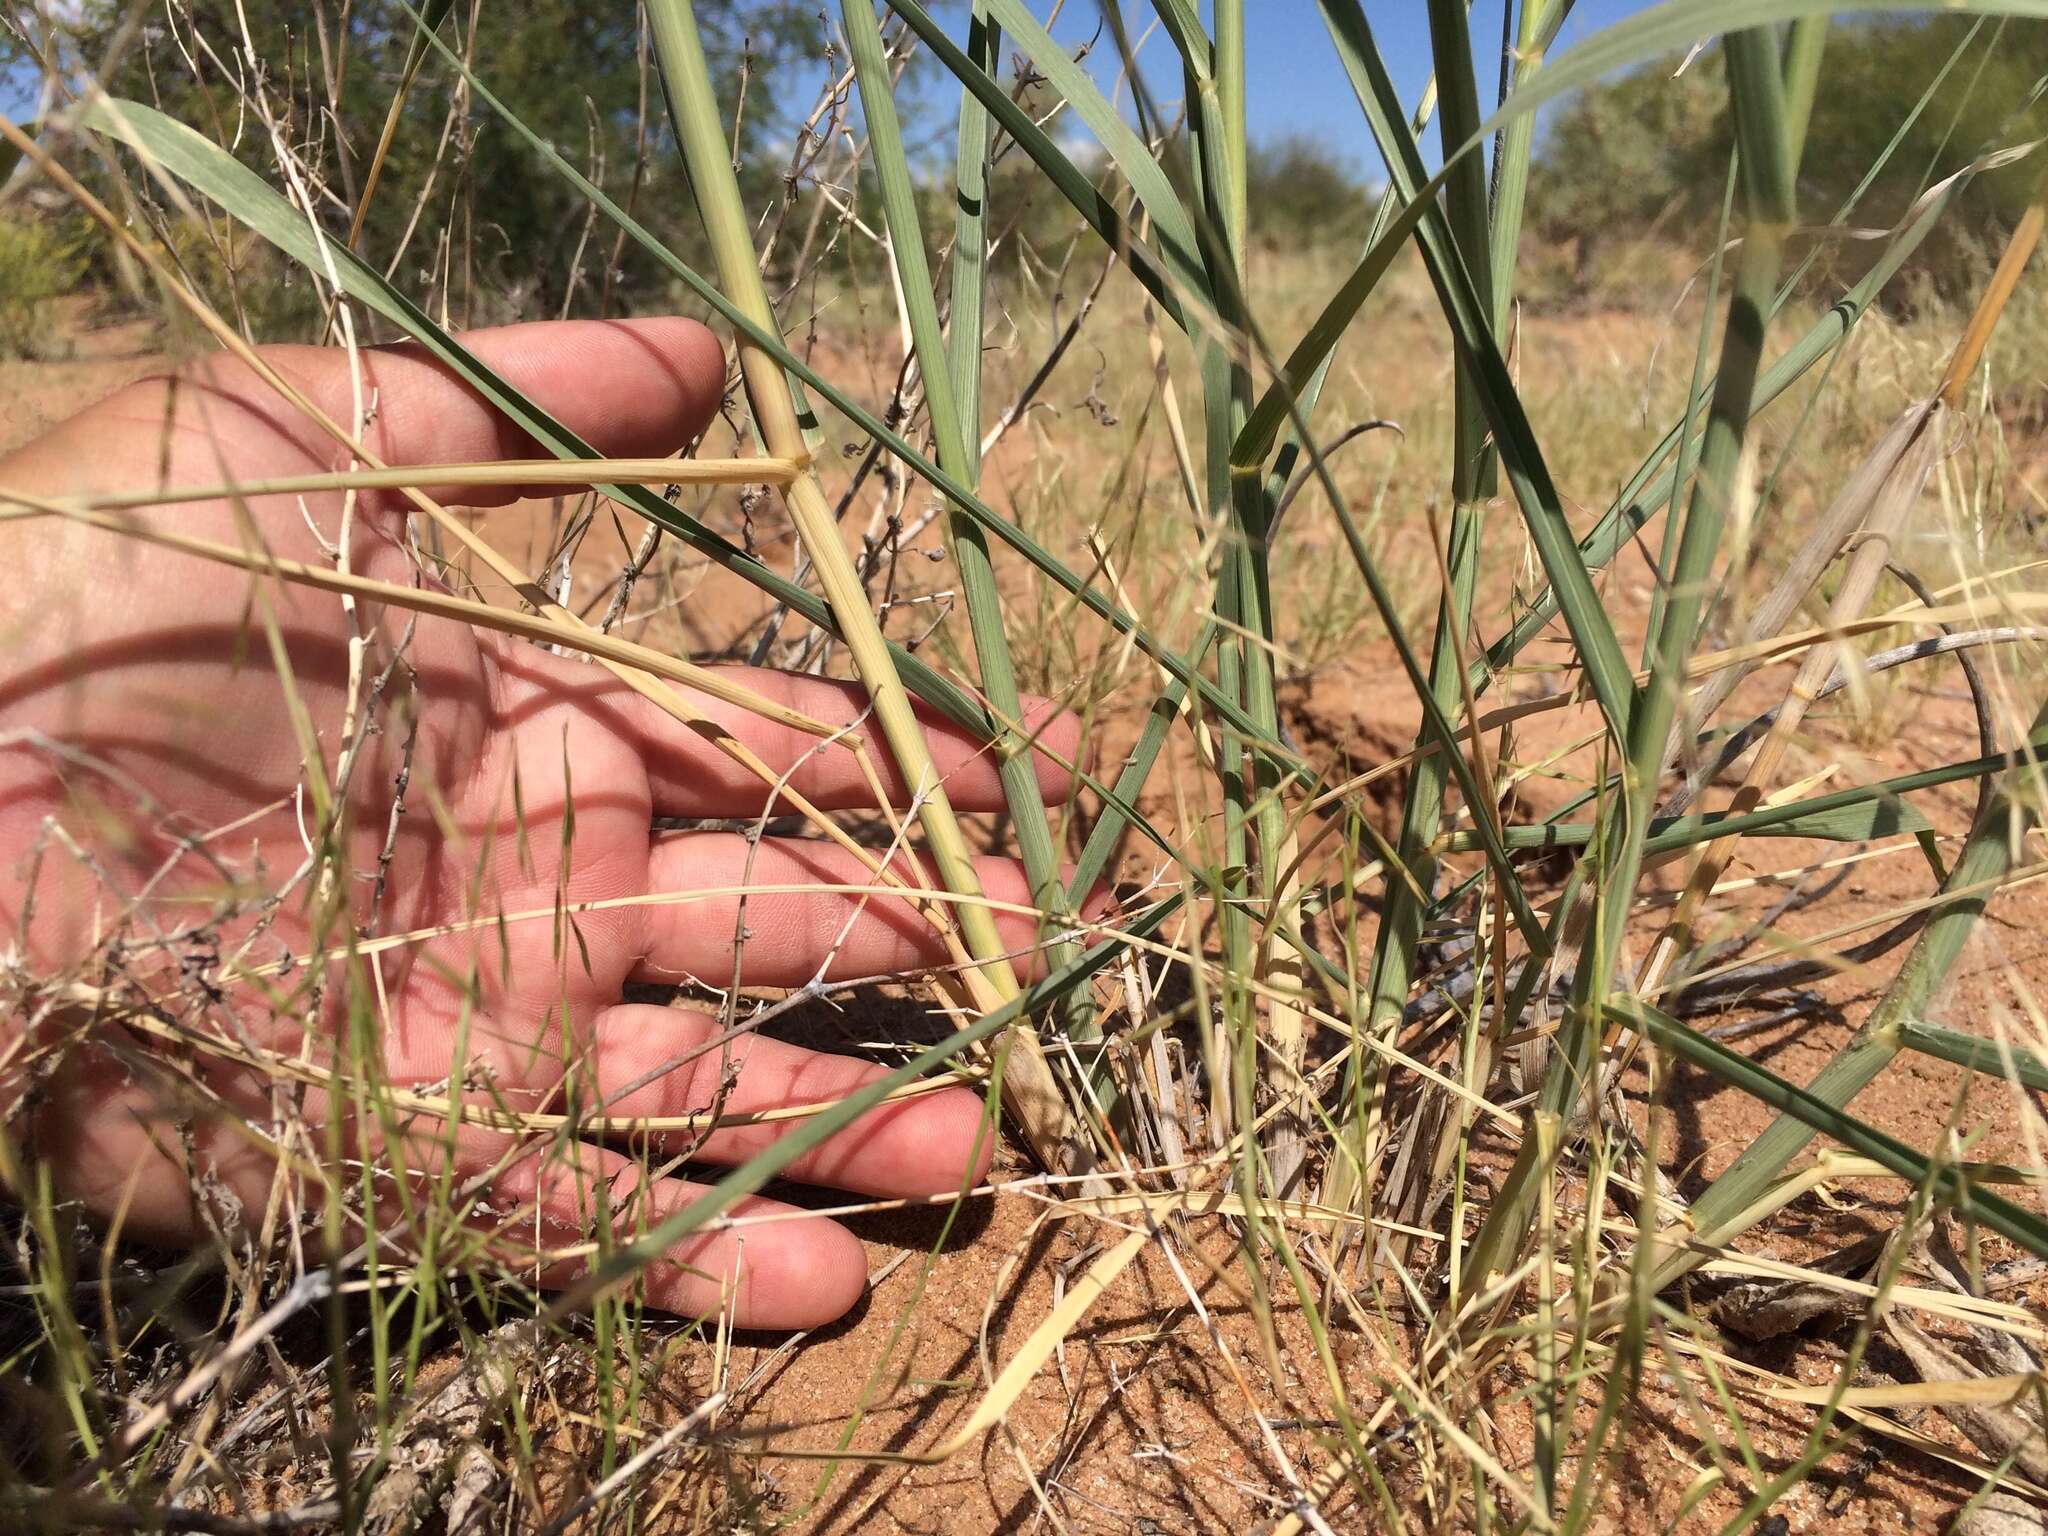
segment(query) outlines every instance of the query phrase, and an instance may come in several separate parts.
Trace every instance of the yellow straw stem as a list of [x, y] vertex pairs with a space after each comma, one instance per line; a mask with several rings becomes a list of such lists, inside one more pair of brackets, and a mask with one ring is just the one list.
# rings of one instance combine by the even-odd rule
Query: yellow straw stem
[[[609, 484], [786, 485], [797, 471], [794, 462], [772, 458], [725, 459], [556, 459], [365, 467], [275, 478], [103, 493], [65, 500], [64, 506], [81, 510], [118, 510], [212, 500], [440, 486], [581, 488]], [[0, 502], [22, 500], [1, 485]]]
[[[939, 879], [962, 897], [980, 897], [980, 881], [925, 736], [822, 488], [809, 468], [801, 468], [781, 492], [884, 736], [912, 792]], [[652, 0], [647, 7], [671, 113], [727, 299], [760, 331], [778, 334], [778, 323], [761, 276], [695, 19], [688, 0]], [[1004, 1080], [1005, 1096], [1041, 1160], [1057, 1171], [1067, 1167], [1079, 1142], [1077, 1122], [1065, 1103], [1033, 1029], [1016, 1024]], [[778, 359], [745, 333], [736, 338], [745, 386], [757, 430], [769, 455], [806, 465], [809, 457], [789, 382]], [[968, 951], [980, 964], [965, 977], [984, 1010], [1018, 995], [1019, 985], [989, 911], [969, 901], [956, 914]]]

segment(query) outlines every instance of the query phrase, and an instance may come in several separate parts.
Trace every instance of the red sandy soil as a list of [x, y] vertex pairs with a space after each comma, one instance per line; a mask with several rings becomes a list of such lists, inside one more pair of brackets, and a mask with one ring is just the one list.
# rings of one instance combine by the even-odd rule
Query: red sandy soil
[[[1297, 1478], [1310, 1479], [1329, 1459], [1321, 1370], [1299, 1310], [1276, 1278], [1277, 1379], [1250, 1317], [1230, 1236], [1216, 1220], [1191, 1222], [1181, 1249], [1208, 1325], [1156, 1248], [1123, 1273], [987, 1439], [940, 1466], [905, 1460], [945, 1440], [973, 1409], [985, 1382], [1118, 1231], [1083, 1219], [1048, 1221], [1041, 1203], [1019, 1193], [971, 1204], [941, 1243], [941, 1211], [854, 1218], [882, 1280], [854, 1315], [789, 1351], [773, 1336], [737, 1339], [726, 1379], [738, 1391], [719, 1423], [734, 1434], [723, 1475], [764, 1499], [761, 1515], [825, 1531], [1187, 1533], [1256, 1530], [1278, 1513], [1279, 1478], [1252, 1406], [1266, 1414]], [[1774, 1507], [1783, 1532], [1885, 1532], [1945, 1528], [1977, 1484], [1935, 1458], [1865, 1439], [1831, 1456]], [[1286, 722], [1307, 755], [1334, 776], [1405, 751], [1415, 732], [1414, 706], [1390, 654], [1353, 653], [1286, 687]], [[1598, 1506], [1596, 1529], [1663, 1529], [1711, 1457], [1684, 1404], [1654, 1365]], [[1973, 1155], [2030, 1162], [2011, 1088], [1982, 1080], [1959, 1102], [1962, 1072], [1931, 1060], [1902, 1058], [1855, 1103], [1863, 1118], [1921, 1147], [1935, 1144], [1949, 1126], [1985, 1132]], [[2048, 890], [2032, 883], [1997, 898], [1936, 1017], [1979, 1033], [2025, 1018], [2019, 990], [2048, 980]], [[71, 358], [0, 366], [0, 450], [31, 435], [64, 413], [159, 364], [139, 326], [79, 333]], [[1844, 784], [1975, 755], [1978, 741], [1953, 668], [1925, 667], [1892, 695], [1881, 735], [1835, 742]], [[1681, 1069], [1671, 1087], [1659, 1144], [1682, 1189], [1695, 1192], [1761, 1130], [1770, 1116], [1743, 1094]], [[1794, 1081], [1806, 1081], [1852, 1033], [1897, 963], [1898, 952], [1870, 970], [1819, 985], [1825, 1007], [1746, 1038], [1741, 1049]], [[1899, 1185], [1871, 1183], [1799, 1200], [1750, 1244], [1783, 1259], [1804, 1260], [1897, 1222]], [[1913, 853], [1864, 862], [1829, 900], [1786, 919], [1789, 932], [1815, 932], [1928, 894], [1927, 866]], [[1527, 1477], [1532, 1439], [1515, 1372], [1502, 1369], [1483, 1385], [1493, 1424], [1464, 1423], [1511, 1474]], [[1833, 1379], [1845, 1334], [1729, 1348], [1810, 1384]], [[1744, 1410], [1767, 1476], [1801, 1447], [1811, 1410], [1747, 1400]], [[1423, 1505], [1407, 1450], [1389, 1449], [1380, 1469], [1417, 1527], [1462, 1526], [1469, 1515]], [[1373, 1413], [1376, 1346], [1341, 1328], [1331, 1341], [1362, 1415]], [[589, 1436], [565, 1423], [540, 1478], [574, 1494]], [[679, 1405], [697, 1401], [709, 1383], [709, 1347], [682, 1346], [668, 1380]], [[1678, 1528], [1718, 1529], [1755, 1491], [1746, 1482], [1713, 1490]], [[1965, 825], [1975, 789], [1965, 784], [1918, 798], [1944, 833]], [[690, 606], [695, 638], [716, 649], [725, 605], [709, 587]], [[1774, 869], [1837, 855], [1842, 845], [1755, 844]], [[1551, 715], [1519, 733], [1523, 761], [1571, 731], [1574, 721]], [[1375, 1528], [1378, 1516], [1343, 1494], [1326, 1514], [1338, 1530]], [[1417, 1326], [1396, 1306], [1381, 1325], [1390, 1347], [1411, 1358]], [[1117, 763], [1136, 723], [1109, 711], [1101, 762]], [[1639, 593], [1614, 601], [1620, 627], [1641, 626]], [[1372, 799], [1384, 827], [1396, 815], [1398, 783]], [[1919, 1427], [1965, 1450], [1944, 1419], [1928, 1413]], [[1752, 683], [1743, 696], [1768, 703], [1779, 672]], [[1484, 1148], [1480, 1178], [1498, 1176], [1501, 1148]], [[2009, 1298], [2048, 1309], [2048, 1286]], [[681, 1530], [697, 1500], [686, 1495], [671, 1508]], [[1147, 812], [1170, 819], [1171, 799], [1160, 794]], [[1740, 861], [1732, 875], [1768, 872]], [[1675, 889], [1682, 864], [1660, 874]]]
[[[984, 1447], [940, 1466], [843, 1465], [808, 1529], [952, 1532], [1035, 1529], [1043, 1518], [1025, 1464], [1069, 1530], [1199, 1532], [1254, 1529], [1274, 1515], [1275, 1469], [1247, 1401], [1166, 1262], [1148, 1252], [1069, 1337], [1063, 1371], [1044, 1370]], [[777, 1364], [735, 1422], [776, 1426], [769, 1443], [816, 1452], [838, 1446], [851, 1413], [870, 1405], [852, 1445], [897, 1456], [942, 1443], [973, 1406], [987, 1359], [998, 1367], [1053, 1303], [1056, 1276], [1075, 1276], [1116, 1234], [1094, 1223], [1041, 1224], [1042, 1207], [1019, 1195], [973, 1210], [923, 1274], [915, 1257], [877, 1287], [861, 1313]], [[1876, 1441], [1858, 1441], [1829, 1459], [1775, 1507], [1792, 1532], [1904, 1531], [1943, 1528], [1975, 1491], [1975, 1481], [1931, 1458]], [[1328, 1411], [1316, 1358], [1297, 1306], [1275, 1295], [1282, 1378], [1269, 1376], [1225, 1234], [1212, 1222], [1195, 1225], [1194, 1243], [1230, 1280], [1185, 1260], [1211, 1319], [1269, 1419], [1312, 1420]], [[1601, 1502], [1597, 1528], [1660, 1529], [1677, 1516], [1689, 1485], [1712, 1462], [1681, 1398], [1653, 1371]], [[1959, 1106], [1960, 1070], [1907, 1056], [1855, 1101], [1863, 1118], [1920, 1147], [1936, 1144], [1949, 1126], [1985, 1132], [1975, 1156], [2030, 1161], [2009, 1087], [1980, 1079]], [[1988, 1033], [1994, 1020], [2017, 1021], [2014, 973], [2036, 984], [2048, 971], [2048, 894], [2031, 884], [2000, 895], [1937, 1014], [1951, 1027]], [[1414, 728], [1385, 657], [1353, 658], [1293, 692], [1295, 736], [1313, 754], [1323, 745], [1379, 761]], [[1660, 1130], [1666, 1165], [1695, 1193], [1769, 1123], [1768, 1111], [1701, 1073], [1678, 1071]], [[1897, 957], [1821, 986], [1825, 1007], [1747, 1038], [1740, 1048], [1797, 1083], [1811, 1078], [1870, 1009]], [[1868, 1181], [1795, 1202], [1749, 1249], [1800, 1263], [1897, 1223], [1901, 1185]], [[1966, 706], [1949, 698], [1909, 697], [1879, 757], [1844, 750], [1845, 781], [1949, 761], [1978, 750]], [[1823, 904], [1786, 920], [1788, 932], [1811, 932], [1889, 909], [1931, 890], [1930, 871], [1913, 856], [1872, 860]], [[1732, 1352], [1813, 1385], [1834, 1379], [1845, 1334], [1731, 1346]], [[1744, 1411], [1767, 1475], [1802, 1448], [1812, 1410], [1745, 1400]], [[1529, 1426], [1511, 1372], [1493, 1378], [1494, 1454], [1510, 1473], [1528, 1476]], [[937, 1218], [925, 1214], [863, 1226], [875, 1265], [932, 1241]], [[1373, 1411], [1371, 1348], [1354, 1333], [1338, 1332], [1334, 1344], [1362, 1413]], [[1712, 1492], [1679, 1528], [1717, 1530], [1755, 1491], [1747, 1486]], [[1312, 1428], [1279, 1431], [1297, 1477], [1308, 1478], [1328, 1459]], [[1943, 832], [1965, 825], [1973, 793], [1969, 786], [1920, 800]], [[800, 1507], [820, 1476], [814, 1464], [769, 1460], [779, 1490]], [[1774, 869], [1839, 854], [1842, 845], [1764, 844]], [[921, 1284], [913, 1324], [875, 1390], [867, 1380]], [[1337, 1529], [1374, 1527], [1372, 1512], [1355, 1506], [1331, 1511]], [[1398, 1496], [1409, 1481], [1398, 1452], [1383, 1467]], [[1936, 1414], [1919, 1427], [1967, 1450]], [[1407, 1512], [1425, 1529], [1445, 1514], [1412, 1505]], [[2048, 1285], [2010, 1298], [2048, 1307]], [[748, 1380], [752, 1361], [740, 1351], [731, 1377]], [[2013, 1256], [1994, 1241], [1986, 1259]]]

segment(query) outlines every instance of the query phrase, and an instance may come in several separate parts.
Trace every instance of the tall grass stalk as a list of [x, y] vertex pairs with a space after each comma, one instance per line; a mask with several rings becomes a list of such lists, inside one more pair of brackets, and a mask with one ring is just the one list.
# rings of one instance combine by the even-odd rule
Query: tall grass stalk
[[[979, 879], [922, 730], [815, 474], [800, 472], [782, 494], [876, 713], [877, 721], [912, 792], [940, 881], [963, 900], [957, 919], [975, 965], [983, 1010], [1016, 998], [1018, 982], [982, 896]], [[758, 327], [772, 331], [778, 324], [763, 285], [740, 195], [690, 0], [649, 0], [648, 11], [671, 114], [727, 294]], [[1042, 1162], [1064, 1172], [1083, 1139], [1031, 1026], [1018, 1022], [1004, 1080], [1005, 1097]], [[810, 458], [792, 393], [779, 361], [743, 337], [739, 351], [756, 427], [768, 452], [801, 463]], [[943, 387], [934, 387], [929, 399], [954, 403]]]
[[[957, 169], [952, 341], [943, 332], [917, 210], [910, 165], [894, 101], [895, 81], [870, 0], [847, 0], [841, 8], [868, 129], [870, 163], [879, 182], [897, 290], [907, 313], [914, 357], [923, 378], [926, 410], [940, 468], [962, 485], [979, 487], [981, 272], [985, 264], [986, 113], [965, 90], [960, 104], [959, 148], [980, 158]], [[1072, 919], [1047, 812], [1042, 799], [1004, 620], [1003, 602], [983, 530], [954, 503], [949, 517], [950, 549], [959, 578], [981, 679], [992, 712], [991, 733], [1011, 820], [1034, 900], [1053, 930], [1065, 928]], [[1086, 1135], [1098, 1128], [1106, 1105], [1085, 1105], [1052, 1169], [1071, 1172], [1092, 1162], [1098, 1148]], [[1019, 1028], [1026, 1079], [1019, 1093], [1043, 1093], [1043, 1046]], [[1067, 998], [1067, 1023], [1092, 1023], [1092, 1007], [1084, 992]], [[1049, 953], [1054, 965], [1073, 959], [1075, 946], [1061, 941]], [[978, 40], [983, 56], [994, 58], [992, 38]], [[1042, 1131], [1033, 1134], [1042, 1158], [1047, 1153]], [[1032, 1112], [1051, 1123], [1050, 1106]], [[955, 366], [967, 367], [966, 377], [955, 379]]]
[[[1769, 33], [1745, 32], [1728, 36], [1730, 101], [1749, 212], [1701, 461], [1672, 568], [1660, 580], [1661, 605], [1650, 641], [1649, 681], [1627, 723], [1622, 786], [1605, 807], [1593, 855], [1599, 863], [1589, 927], [1575, 967], [1573, 990], [1534, 1112], [1566, 1119], [1598, 1115], [1598, 1048], [1605, 1028], [1600, 1003], [1610, 986], [1631, 919], [1652, 808], [1728, 511], [1740, 492], [1737, 481], [1752, 394], [1761, 363], [1766, 318], [1778, 277], [1782, 242], [1794, 219], [1794, 167], [1778, 49]], [[1535, 1140], [1527, 1138], [1474, 1243], [1472, 1264], [1481, 1277], [1504, 1271], [1521, 1249], [1538, 1186], [1550, 1177]]]

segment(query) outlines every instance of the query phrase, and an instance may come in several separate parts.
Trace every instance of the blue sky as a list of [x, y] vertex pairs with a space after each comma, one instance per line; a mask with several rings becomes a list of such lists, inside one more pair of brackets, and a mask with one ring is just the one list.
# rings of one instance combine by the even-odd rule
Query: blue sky
[[[1253, 135], [1266, 140], [1294, 134], [1330, 143], [1357, 172], [1371, 175], [1378, 167], [1348, 83], [1325, 34], [1315, 0], [1248, 0], [1247, 114]], [[1367, 0], [1366, 10], [1405, 101], [1416, 100], [1431, 71], [1425, 0]], [[1473, 0], [1471, 25], [1484, 99], [1492, 100], [1504, 0]], [[1650, 0], [1577, 0], [1555, 46], [1559, 50], [1646, 6]], [[1054, 33], [1064, 43], [1079, 44], [1096, 31], [1098, 10], [1091, 0], [1070, 0]], [[1178, 85], [1169, 63], [1170, 46], [1156, 34], [1141, 56], [1153, 69], [1153, 88], [1164, 96], [1177, 94]], [[34, 108], [25, 79], [0, 77], [0, 106], [15, 117]], [[1095, 58], [1106, 79], [1114, 70], [1113, 47], [1105, 37]], [[1124, 9], [1135, 25], [1147, 8], [1134, 2]]]
[[[1321, 23], [1314, 0], [1249, 0], [1247, 55], [1247, 119], [1251, 132], [1262, 137], [1296, 133], [1313, 138], [1333, 137], [1355, 147], [1361, 167], [1370, 151], [1357, 104]], [[1414, 103], [1430, 75], [1432, 63], [1424, 0], [1368, 4], [1367, 14], [1405, 102]], [[1503, 0], [1474, 0], [1470, 25], [1480, 66], [1482, 103], [1490, 107], [1495, 87]], [[1648, 0], [1579, 0], [1564, 23], [1553, 51], [1559, 50], [1621, 18], [1647, 7]]]
[[[1378, 165], [1352, 92], [1322, 24], [1315, 0], [1247, 0], [1247, 119], [1253, 136], [1270, 140], [1292, 134], [1333, 144], [1360, 173], [1376, 173]], [[1404, 100], [1416, 101], [1432, 70], [1426, 0], [1366, 0], [1367, 15]], [[1504, 0], [1472, 0], [1471, 29], [1480, 69], [1482, 101], [1490, 107], [1495, 87]], [[1577, 0], [1552, 50], [1556, 52], [1626, 16], [1646, 8], [1651, 0]], [[1086, 40], [1095, 28], [1096, 7], [1085, 0], [1071, 0], [1054, 35], [1072, 45]], [[1156, 36], [1140, 58], [1157, 69], [1152, 86], [1162, 94], [1178, 94], [1168, 72], [1171, 46]], [[1125, 15], [1134, 20], [1145, 11], [1141, 4], [1126, 4]], [[1105, 37], [1103, 56], [1114, 50]]]

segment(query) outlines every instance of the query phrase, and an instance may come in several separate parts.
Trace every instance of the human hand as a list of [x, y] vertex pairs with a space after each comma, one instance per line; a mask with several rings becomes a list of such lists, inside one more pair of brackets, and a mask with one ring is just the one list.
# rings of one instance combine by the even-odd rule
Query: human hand
[[[754, 1111], [844, 1097], [881, 1073], [872, 1065], [722, 1028], [706, 1014], [622, 1001], [632, 981], [732, 983], [743, 884], [746, 984], [786, 986], [945, 964], [937, 934], [905, 900], [802, 887], [874, 885], [873, 875], [832, 845], [722, 833], [654, 831], [653, 819], [757, 817], [767, 796], [760, 782], [604, 669], [464, 625], [362, 601], [353, 622], [337, 598], [52, 516], [0, 525], [11, 580], [0, 594], [0, 929], [22, 976], [80, 975], [169, 1030], [54, 1014], [40, 1025], [0, 1019], [0, 1105], [21, 1105], [7, 1131], [75, 1197], [131, 1234], [169, 1243], [286, 1220], [319, 1184], [279, 1173], [336, 1152], [367, 1167], [347, 1219], [389, 1222], [426, 1190], [486, 1182], [463, 1217], [504, 1253], [515, 1232], [534, 1255], [589, 1244], [603, 1200], [621, 1227], [656, 1223], [702, 1190], [641, 1169], [682, 1152], [713, 1164], [744, 1159], [775, 1138], [775, 1122], [653, 1139], [647, 1159], [593, 1140], [515, 1151], [501, 1130], [361, 1106], [316, 1085], [327, 1071], [372, 1065], [391, 1086], [533, 1112], [580, 1104], [620, 1118]], [[173, 377], [135, 383], [0, 461], [0, 490], [51, 499], [160, 486], [239, 483], [346, 467], [338, 448], [242, 363], [216, 356]], [[725, 376], [717, 342], [693, 321], [533, 324], [472, 334], [471, 350], [605, 454], [669, 453], [694, 438], [717, 408]], [[687, 1239], [643, 1276], [649, 1303], [687, 1314], [729, 1303], [740, 1326], [807, 1327], [841, 1315], [864, 1289], [866, 1257], [854, 1236], [823, 1217], [797, 1215]], [[990, 1144], [978, 1094], [956, 1087], [882, 1106], [789, 1166], [788, 1178], [884, 1197], [946, 1193], [986, 1170]], [[342, 532], [355, 573], [416, 583], [397, 493], [359, 493], [345, 525], [339, 493], [157, 506], [139, 516], [182, 533], [325, 566]], [[388, 464], [415, 465], [538, 456], [524, 435], [418, 351], [392, 347], [358, 354], [375, 409], [362, 440]], [[701, 708], [824, 810], [871, 802], [851, 752], [701, 695]], [[332, 832], [348, 888], [323, 908], [304, 730], [331, 784], [356, 710], [368, 714]], [[315, 348], [269, 348], [266, 361], [335, 420], [355, 415], [348, 355]], [[836, 682], [735, 668], [746, 687], [830, 724], [859, 719], [864, 696]], [[933, 754], [959, 809], [1001, 806], [994, 762], [958, 731], [933, 725]], [[1041, 787], [1063, 797], [1078, 730], [1065, 718], [1042, 726]], [[429, 935], [375, 950], [344, 976], [337, 917], [363, 935]], [[983, 887], [998, 903], [1029, 901], [1020, 868], [984, 860]], [[437, 486], [429, 494], [469, 506], [510, 501], [518, 489]], [[558, 1287], [583, 1272], [576, 1257], [536, 1262], [540, 1283]], [[1029, 917], [998, 920], [1015, 949], [1035, 941]], [[297, 1081], [251, 1061], [303, 1058]], [[787, 1211], [757, 1197], [734, 1215]]]

